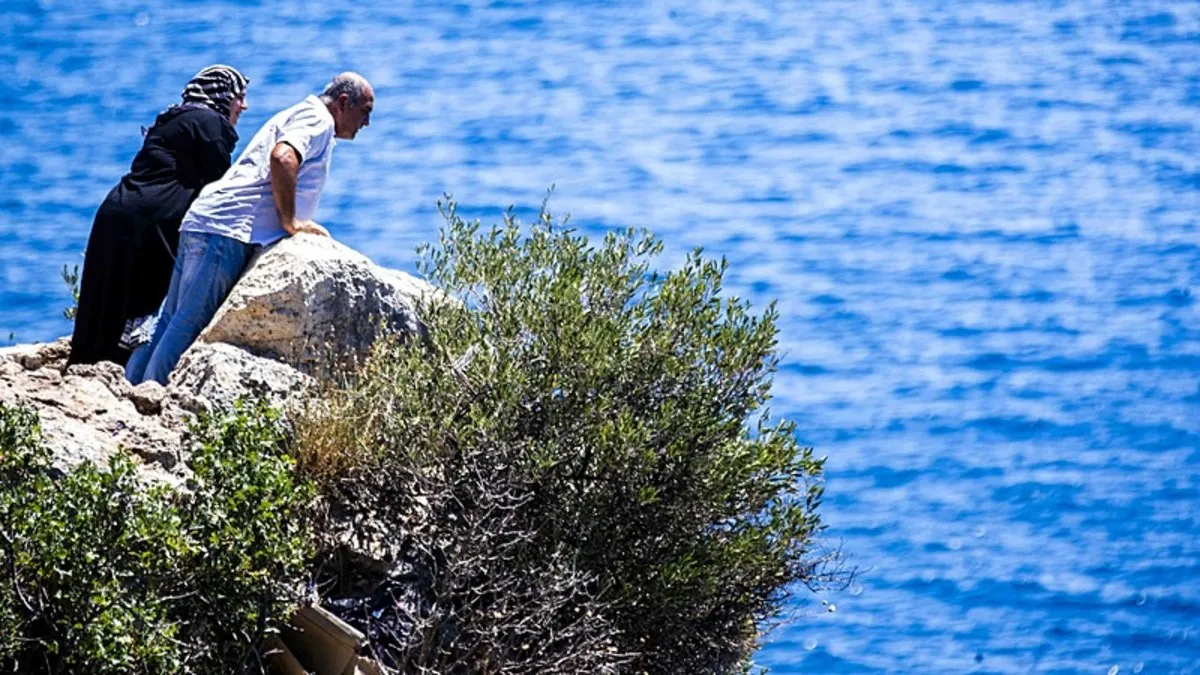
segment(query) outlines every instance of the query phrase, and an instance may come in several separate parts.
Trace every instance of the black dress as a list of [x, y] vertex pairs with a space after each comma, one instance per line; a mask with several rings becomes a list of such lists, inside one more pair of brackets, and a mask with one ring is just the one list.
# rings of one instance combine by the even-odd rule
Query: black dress
[[202, 105], [183, 105], [163, 112], [148, 132], [128, 174], [110, 192], [98, 210], [87, 245], [69, 363], [94, 363], [103, 359], [123, 364], [129, 355], [119, 344], [127, 320], [155, 312], [165, 297], [172, 272], [182, 218], [203, 186], [221, 177], [231, 164], [231, 154], [238, 137], [231, 122], [219, 113]]

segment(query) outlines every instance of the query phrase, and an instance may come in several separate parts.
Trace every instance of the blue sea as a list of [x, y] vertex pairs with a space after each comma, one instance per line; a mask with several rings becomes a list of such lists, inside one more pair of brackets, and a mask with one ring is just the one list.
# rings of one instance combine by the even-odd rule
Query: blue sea
[[777, 298], [783, 320], [774, 412], [797, 419], [804, 440], [828, 458], [825, 545], [842, 548], [860, 574], [845, 591], [797, 595], [792, 622], [777, 629], [756, 659], [777, 673], [1200, 673], [1200, 3], [1192, 1], [1018, 0], [693, 0], [686, 2], [541, 2], [2, 0], [0, 21], [0, 341], [30, 342], [70, 333], [60, 268], [79, 263], [94, 212], [140, 146], [140, 134], [194, 72], [214, 61], [234, 64], [252, 79], [241, 146], [270, 115], [318, 89], [338, 70], [357, 69], [374, 81], [379, 98], [371, 127], [337, 150], [319, 218], [338, 238], [390, 266], [413, 270], [414, 246], [437, 235], [436, 199], [451, 192], [467, 215], [492, 224], [510, 204], [528, 216], [554, 184], [551, 208], [591, 235], [628, 225], [649, 227], [666, 239], [668, 267], [696, 246], [730, 261], [729, 290], [762, 306]]

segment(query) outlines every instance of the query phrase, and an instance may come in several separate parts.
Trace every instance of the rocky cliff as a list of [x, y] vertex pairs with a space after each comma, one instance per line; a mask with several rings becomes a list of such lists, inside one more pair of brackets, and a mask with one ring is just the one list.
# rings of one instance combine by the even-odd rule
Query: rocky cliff
[[228, 407], [242, 395], [261, 396], [286, 411], [319, 379], [363, 359], [377, 338], [391, 330], [410, 337], [424, 334], [415, 312], [419, 298], [434, 291], [426, 283], [401, 272], [379, 267], [360, 254], [331, 239], [299, 234], [264, 250], [254, 259], [206, 330], [182, 358], [166, 387], [150, 382], [134, 387], [124, 379], [121, 367], [112, 363], [65, 367], [70, 347], [68, 338], [45, 344], [21, 345], [0, 349], [0, 403], [30, 407], [39, 413], [44, 441], [54, 451], [56, 465], [65, 470], [87, 459], [102, 463], [118, 451], [137, 457], [149, 478], [177, 484], [188, 474], [184, 452], [189, 423], [197, 413]]

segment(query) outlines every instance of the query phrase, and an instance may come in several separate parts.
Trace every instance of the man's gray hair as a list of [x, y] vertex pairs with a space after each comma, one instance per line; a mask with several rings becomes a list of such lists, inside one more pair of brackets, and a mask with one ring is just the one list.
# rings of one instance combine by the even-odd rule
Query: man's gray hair
[[327, 105], [339, 99], [343, 93], [348, 95], [350, 105], [355, 106], [360, 105], [365, 97], [366, 89], [369, 85], [365, 78], [353, 72], [346, 72], [335, 76], [318, 97]]

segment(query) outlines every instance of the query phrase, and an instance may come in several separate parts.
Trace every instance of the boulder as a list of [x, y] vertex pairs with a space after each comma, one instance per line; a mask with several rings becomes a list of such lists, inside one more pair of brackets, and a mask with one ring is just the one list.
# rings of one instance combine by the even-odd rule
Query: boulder
[[175, 400], [185, 409], [193, 413], [212, 412], [226, 407], [241, 396], [261, 397], [277, 408], [286, 409], [290, 404], [300, 401], [315, 379], [284, 363], [254, 355], [244, 349], [223, 343], [197, 343], [184, 354], [171, 376], [170, 383]]
[[31, 408], [39, 414], [43, 441], [53, 452], [53, 464], [57, 469], [66, 471], [86, 460], [102, 465], [122, 449], [143, 464], [144, 474], [154, 481], [179, 484], [187, 472], [181, 463], [188, 426], [178, 410], [165, 413], [161, 404], [156, 409], [145, 401], [154, 398], [153, 388], [162, 389], [156, 383], [135, 388], [126, 381], [121, 366], [108, 362], [84, 366], [78, 365], [62, 370], [70, 342], [64, 338], [54, 343], [22, 346], [0, 351], [0, 404]]
[[321, 376], [363, 361], [375, 341], [384, 333], [424, 336], [424, 331], [415, 313], [418, 300], [434, 291], [428, 284], [403, 273], [379, 267], [364, 256], [330, 238], [303, 234], [280, 241], [257, 255], [197, 342], [223, 343], [240, 347], [257, 356], [282, 361], [305, 373]]

